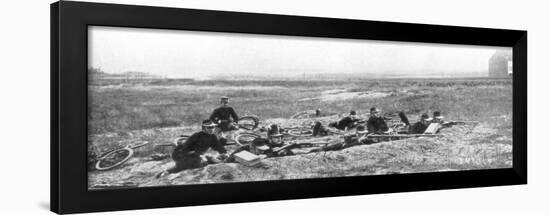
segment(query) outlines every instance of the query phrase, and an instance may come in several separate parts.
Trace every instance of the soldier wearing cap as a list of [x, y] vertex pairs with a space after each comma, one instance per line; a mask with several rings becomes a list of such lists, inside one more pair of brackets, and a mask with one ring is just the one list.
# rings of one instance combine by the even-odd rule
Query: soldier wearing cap
[[414, 134], [423, 134], [430, 124], [432, 119], [431, 119], [427, 113], [425, 113], [421, 115], [419, 123], [418, 121], [409, 128], [409, 133]]
[[230, 123], [233, 121], [237, 121], [239, 118], [235, 111], [234, 110], [231, 106], [228, 106], [229, 98], [225, 96], [220, 97], [220, 102], [221, 106], [215, 109], [211, 115], [210, 115], [209, 119], [219, 124], [219, 127], [221, 131], [227, 131], [234, 130], [237, 128], [232, 124]]
[[355, 110], [351, 110], [349, 114], [349, 115], [346, 116], [340, 119], [336, 122], [333, 122], [329, 124], [329, 127], [333, 127], [340, 130], [348, 130], [355, 127], [356, 126], [359, 119]]
[[[218, 126], [210, 120], [204, 120], [202, 123], [202, 130], [193, 134], [183, 143], [178, 143], [171, 156], [175, 163], [175, 166], [167, 170], [160, 173], [157, 177], [163, 176], [164, 174], [171, 173], [175, 173], [183, 170], [203, 167], [211, 163], [221, 162], [217, 159], [223, 159], [227, 158], [227, 150], [219, 143], [218, 139], [214, 133], [214, 129]], [[218, 158], [203, 155], [211, 148], [219, 153]]]
[[340, 150], [349, 147], [362, 144], [370, 144], [374, 142], [371, 139], [367, 138], [367, 133], [366, 129], [364, 125], [358, 125], [356, 128], [355, 134], [345, 134], [344, 137], [344, 142], [330, 143], [323, 146], [318, 147], [314, 147], [307, 152], [310, 153], [322, 151], [331, 151]]
[[440, 111], [435, 111], [433, 114], [433, 121], [431, 122], [438, 123], [443, 123], [443, 115], [442, 117]]
[[357, 126], [360, 119], [359, 119], [355, 110], [351, 110], [348, 116], [343, 117], [337, 121], [330, 122], [327, 127], [323, 126], [321, 122], [320, 121], [316, 121], [313, 125], [312, 127], [313, 131], [313, 136], [324, 136], [328, 135], [331, 130], [336, 133], [338, 131], [336, 131], [332, 129], [345, 130], [349, 130]]
[[[267, 143], [270, 148], [272, 148], [281, 147], [285, 145], [283, 138], [283, 135], [279, 126], [274, 124], [272, 126], [272, 131], [270, 132], [268, 132], [268, 141]], [[292, 152], [290, 151], [283, 151], [278, 154], [279, 155], [287, 155]]]
[[370, 116], [367, 122], [367, 129], [369, 133], [382, 133], [386, 132], [390, 129], [389, 128], [380, 113], [380, 110], [373, 106], [370, 110]]
[[[313, 126], [312, 129], [313, 129], [312, 136], [325, 136], [329, 134], [329, 129], [328, 129], [322, 125], [323, 124], [319, 121], [316, 121]], [[333, 124], [329, 124], [329, 126], [331, 125], [335, 125]]]

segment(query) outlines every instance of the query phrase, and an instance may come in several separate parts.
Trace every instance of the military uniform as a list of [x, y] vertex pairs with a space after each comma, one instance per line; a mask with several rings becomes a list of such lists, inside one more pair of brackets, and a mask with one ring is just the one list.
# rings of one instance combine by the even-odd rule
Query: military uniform
[[409, 129], [409, 133], [412, 134], [420, 134], [424, 133], [426, 129], [427, 129], [429, 125], [421, 122], [416, 122], [416, 123], [412, 125]]
[[355, 123], [359, 120], [356, 118], [352, 118], [351, 116], [348, 116], [344, 117], [338, 121], [335, 127], [340, 130], [345, 130], [346, 128], [350, 129], [354, 127], [355, 127], [356, 124]]
[[209, 118], [211, 120], [215, 122], [221, 121], [220, 125], [219, 123], [219, 128], [223, 131], [229, 131], [235, 129], [233, 128], [235, 127], [230, 124], [231, 120], [236, 121], [239, 119], [238, 116], [232, 107], [228, 106], [222, 106], [215, 109]]
[[175, 166], [167, 170], [167, 172], [172, 173], [178, 172], [187, 169], [199, 168], [207, 165], [208, 163], [204, 162], [201, 157], [207, 150], [211, 148], [215, 150], [220, 153], [226, 153], [227, 151], [219, 142], [217, 137], [213, 134], [209, 134], [203, 131], [195, 133], [190, 137], [184, 143], [177, 145], [172, 154], [172, 158], [176, 164]]
[[382, 133], [388, 131], [389, 129], [385, 121], [384, 121], [383, 117], [374, 117], [372, 116], [368, 119], [367, 124], [367, 129], [369, 133]]

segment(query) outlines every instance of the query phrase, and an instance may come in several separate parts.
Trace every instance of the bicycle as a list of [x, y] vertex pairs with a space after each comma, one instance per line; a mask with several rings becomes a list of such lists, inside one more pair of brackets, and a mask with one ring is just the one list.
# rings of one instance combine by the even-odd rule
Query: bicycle
[[245, 145], [251, 142], [255, 139], [257, 138], [261, 138], [262, 136], [258, 134], [254, 133], [244, 132], [246, 133], [238, 132], [240, 133], [235, 133], [233, 140], [234, 140], [236, 144], [240, 146]]
[[[238, 129], [242, 129], [246, 131], [248, 131], [253, 130], [257, 128], [259, 123], [259, 118], [255, 116], [246, 116], [239, 118], [239, 120], [234, 124]], [[177, 146], [180, 143], [182, 143], [186, 141], [190, 136], [191, 135], [180, 135], [180, 136], [172, 141], [173, 142], [167, 143], [155, 144], [155, 147]], [[230, 131], [220, 131], [220, 135], [224, 137], [225, 139], [226, 135], [227, 137], [226, 132], [234, 132], [232, 138], [234, 140], [237, 134], [242, 133], [237, 130], [237, 132], [236, 133], [234, 129]], [[238, 145], [242, 145], [237, 141], [235, 141]]]
[[[237, 145], [241, 145], [240, 146], [248, 144], [254, 140], [254, 139], [263, 137], [263, 136], [257, 133], [252, 132], [248, 131], [241, 131], [239, 132], [235, 132], [233, 135], [233, 139]], [[283, 135], [287, 135], [295, 137], [304, 137], [311, 136], [312, 133], [310, 129], [303, 127], [294, 127], [292, 128], [284, 128], [282, 132]], [[266, 131], [268, 130], [264, 127], [259, 131]]]
[[142, 141], [144, 142], [134, 145], [128, 145], [124, 147], [116, 149], [106, 152], [99, 156], [96, 162], [95, 169], [101, 171], [108, 170], [112, 169], [121, 165], [127, 161], [132, 157], [134, 153], [134, 149], [142, 147], [150, 143], [147, 141]]
[[255, 116], [251, 116], [251, 115], [249, 116], [244, 116], [238, 119], [236, 123], [236, 126], [239, 128], [246, 130], [253, 130], [257, 128], [259, 124], [259, 118]]
[[[249, 132], [254, 130], [258, 127], [259, 123], [259, 118], [255, 116], [245, 116], [240, 118], [235, 122], [230, 122], [230, 123], [235, 129], [224, 131], [222, 131], [220, 127], [218, 127], [218, 131], [216, 131], [217, 135], [218, 135], [223, 138], [225, 138], [229, 140], [233, 140], [234, 143], [238, 145], [242, 145], [236, 140], [237, 135], [242, 133]], [[228, 144], [230, 143], [228, 140]], [[228, 134], [231, 133], [231, 135]], [[226, 137], [231, 137], [229, 138]]]
[[308, 137], [313, 135], [313, 129], [309, 127], [292, 127], [290, 128], [285, 128], [283, 134], [286, 134], [293, 137]]
[[[300, 138], [311, 137], [313, 136], [313, 132], [312, 128], [306, 127], [293, 127], [289, 128], [284, 128], [282, 132], [283, 136], [290, 136], [296, 138]], [[240, 133], [236, 133], [233, 139], [238, 145], [244, 145], [248, 144], [254, 140], [254, 139], [264, 137], [261, 135], [256, 133], [248, 132], [238, 132]], [[330, 132], [330, 135], [341, 134], [341, 133], [334, 132]]]

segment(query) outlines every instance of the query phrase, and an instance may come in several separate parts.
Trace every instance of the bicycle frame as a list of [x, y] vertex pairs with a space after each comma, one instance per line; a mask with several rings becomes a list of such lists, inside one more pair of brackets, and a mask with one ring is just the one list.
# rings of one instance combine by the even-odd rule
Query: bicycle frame
[[[128, 145], [124, 147], [112, 150], [104, 153], [100, 156], [99, 156], [97, 161], [96, 162], [95, 169], [100, 171], [112, 169], [121, 165], [127, 161], [132, 157], [134, 153], [134, 149], [145, 146], [146, 145], [150, 143], [147, 141], [142, 142], [144, 143], [133, 145]], [[129, 153], [123, 159], [117, 162], [116, 163], [106, 167], [102, 167], [102, 163], [108, 156], [122, 151], [126, 151]]]

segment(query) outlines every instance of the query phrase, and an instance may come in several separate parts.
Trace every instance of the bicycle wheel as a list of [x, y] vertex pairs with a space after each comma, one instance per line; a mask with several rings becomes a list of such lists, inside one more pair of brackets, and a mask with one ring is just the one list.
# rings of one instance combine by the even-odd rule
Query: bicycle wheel
[[112, 169], [119, 166], [124, 163], [130, 158], [131, 158], [134, 152], [131, 148], [126, 147], [124, 148], [118, 149], [110, 152], [99, 158], [96, 164], [95, 168], [102, 171]]
[[289, 128], [291, 129], [287, 129], [287, 131], [288, 135], [296, 137], [305, 137], [312, 136], [313, 132], [312, 129], [306, 128]]
[[[128, 145], [128, 148], [132, 148], [133, 149], [145, 146], [146, 145], [150, 142], [147, 141], [143, 141], [142, 143], [134, 145]], [[113, 151], [120, 150], [120, 148], [116, 149], [114, 149], [104, 152], [103, 152], [98, 156], [97, 157], [99, 158], [104, 157], [109, 154], [113, 152]]]
[[311, 113], [307, 111], [301, 111], [303, 112], [299, 112], [291, 116], [291, 119], [299, 119], [310, 118]]
[[237, 126], [240, 128], [247, 130], [253, 130], [257, 128], [259, 123], [259, 118], [254, 116], [246, 116], [239, 118], [237, 121]]
[[260, 135], [252, 133], [241, 133], [237, 135], [236, 136], [234, 140], [239, 145], [243, 145], [248, 144], [254, 140], [255, 139], [261, 137]]
[[142, 147], [148, 144], [150, 142], [146, 141], [142, 141], [144, 142], [134, 145], [131, 145], [128, 147], [134, 149]]

